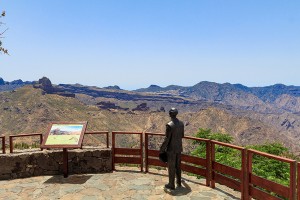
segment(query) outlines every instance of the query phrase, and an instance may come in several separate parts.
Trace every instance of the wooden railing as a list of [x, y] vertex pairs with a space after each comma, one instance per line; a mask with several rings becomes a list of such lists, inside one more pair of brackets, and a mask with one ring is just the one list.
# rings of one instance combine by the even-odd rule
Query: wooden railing
[[[242, 147], [226, 143], [224, 143], [212, 140], [208, 140], [190, 137], [184, 137], [184, 140], [189, 139], [196, 141], [201, 141], [206, 143], [206, 159], [188, 155], [182, 155], [182, 159], [183, 163], [181, 164], [182, 170], [188, 172], [206, 177], [206, 185], [209, 185], [213, 188], [215, 188], [215, 182], [225, 185], [233, 189], [241, 192], [241, 199], [247, 200], [253, 198], [262, 200], [269, 199], [283, 199], [276, 196], [294, 200], [296, 199], [296, 167], [297, 161], [257, 151], [250, 149], [248, 150]], [[255, 154], [288, 163], [290, 164], [290, 183], [289, 187], [282, 185], [252, 174], [252, 160], [253, 154]], [[215, 145], [218, 145], [230, 148], [235, 149], [241, 152], [241, 169], [237, 169], [217, 162], [215, 160]], [[158, 160], [159, 151], [157, 150], [149, 149], [149, 135], [161, 137], [165, 135], [163, 134], [145, 133], [145, 157], [146, 173], [149, 169], [149, 165], [158, 166], [167, 166]], [[300, 200], [300, 163], [298, 163], [298, 200]], [[263, 190], [270, 191], [272, 195], [266, 192], [261, 191]], [[194, 165], [202, 166], [202, 168], [195, 167]], [[185, 162], [193, 164], [188, 166]]]
[[[250, 149], [250, 150], [246, 151], [248, 152], [248, 168], [247, 170], [249, 174], [249, 181], [246, 182], [247, 186], [249, 189], [249, 197], [253, 196], [251, 197], [258, 199], [274, 199], [274, 196], [259, 189], [260, 188], [261, 188], [274, 193], [285, 198], [292, 199], [296, 199], [296, 168], [297, 162], [294, 160], [289, 159], [269, 154]], [[271, 159], [277, 160], [282, 162], [289, 163], [290, 167], [290, 182], [289, 187], [271, 181], [255, 175], [252, 173], [253, 157], [254, 154]], [[298, 170], [298, 174], [299, 176], [299, 172]], [[299, 196], [299, 192], [298, 190], [298, 194]]]
[[[293, 200], [297, 199], [300, 200], [300, 163], [294, 160], [273, 155], [249, 149], [226, 143], [210, 140], [192, 137], [184, 137], [184, 140], [190, 140], [205, 143], [206, 149], [206, 154], [205, 158], [182, 154], [182, 162], [181, 166], [182, 170], [188, 172], [205, 177], [206, 179], [206, 185], [214, 188], [216, 182], [227, 186], [241, 192], [241, 199], [250, 199], [251, 197], [257, 199], [282, 199], [277, 196]], [[159, 150], [149, 148], [150, 143], [149, 136], [158, 137], [166, 136], [161, 133], [145, 133], [145, 154], [143, 157], [143, 133], [139, 132], [112, 132], [112, 169], [115, 170], [115, 164], [139, 164], [142, 172], [143, 170], [143, 158], [145, 158], [145, 171], [149, 172], [149, 166], [160, 166], [165, 167], [167, 165], [158, 160]], [[258, 176], [252, 173], [253, 163], [253, 154], [282, 162], [288, 163], [290, 169], [289, 173], [290, 177], [289, 186], [282, 185]], [[215, 151], [216, 145], [234, 149], [241, 152], [241, 169], [237, 169], [220, 163], [215, 160]], [[116, 137], [118, 135], [139, 135], [139, 148], [122, 148], [117, 146]], [[42, 141], [42, 134], [36, 133], [31, 134], [26, 134], [9, 136], [10, 152], [13, 153], [13, 137], [23, 137], [40, 136], [40, 144]], [[105, 134], [107, 138], [106, 143], [109, 148], [109, 133], [102, 131], [88, 132], [84, 134]], [[2, 140], [2, 152], [5, 153], [5, 136], [0, 136]]]
[[[43, 139], [43, 135], [39, 133], [30, 133], [32, 134], [27, 134], [13, 135], [9, 136], [10, 149], [10, 153], [13, 153], [14, 146], [13, 143], [13, 138], [18, 137], [26, 137], [39, 136], [40, 138], [40, 146], [42, 143]], [[41, 147], [39, 148], [42, 150], [43, 150]]]
[[5, 140], [5, 136], [0, 136], [0, 139], [2, 139], [2, 153], [5, 154], [6, 153]]
[[[211, 168], [212, 172], [211, 187], [215, 189], [215, 182], [222, 184], [239, 191], [240, 191], [243, 197], [245, 193], [247, 193], [247, 189], [243, 183], [245, 182], [247, 175], [247, 171], [246, 152], [245, 148], [238, 146], [226, 143], [215, 141], [210, 141], [211, 145]], [[242, 162], [241, 170], [225, 165], [215, 161], [215, 146], [217, 145], [229, 148], [235, 149], [241, 152], [241, 164]]]
[[109, 132], [107, 131], [88, 131], [83, 134], [85, 135], [106, 135], [106, 145], [108, 149], [109, 147]]
[[[209, 157], [210, 159], [210, 151], [207, 151], [206, 158], [201, 158], [189, 155], [182, 154], [181, 159], [182, 163], [181, 164], [181, 169], [184, 171], [199, 175], [200, 175], [206, 178], [206, 185], [209, 186], [210, 184], [210, 180], [211, 178], [209, 168], [210, 162]], [[148, 172], [149, 170], [149, 165], [166, 167], [166, 164], [158, 160], [159, 153], [158, 150], [149, 149], [149, 136], [161, 136], [159, 137], [165, 136], [164, 134], [160, 133], [145, 133], [145, 166], [146, 170], [144, 171]], [[191, 137], [183, 137], [186, 139], [192, 140], [200, 142], [205, 142], [207, 150], [208, 148], [209, 150], [209, 144], [207, 139], [203, 139]]]
[[[115, 164], [118, 163], [135, 164], [139, 164], [140, 166], [141, 171], [143, 171], [143, 134], [140, 132], [112, 132], [112, 169], [115, 170]], [[116, 135], [131, 135], [133, 134], [140, 135], [140, 142], [139, 148], [124, 148], [116, 147]]]

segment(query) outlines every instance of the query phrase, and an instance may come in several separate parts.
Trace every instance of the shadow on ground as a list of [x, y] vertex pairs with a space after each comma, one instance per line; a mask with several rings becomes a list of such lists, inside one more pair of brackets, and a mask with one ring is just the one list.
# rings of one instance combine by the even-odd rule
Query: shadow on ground
[[56, 183], [63, 184], [83, 184], [93, 176], [90, 175], [71, 175], [66, 178], [65, 178], [62, 176], [54, 176], [50, 178], [46, 181], [43, 183], [48, 184], [58, 184]]
[[169, 194], [173, 196], [182, 196], [186, 195], [192, 191], [189, 185], [184, 181], [183, 180], [182, 185], [181, 187], [177, 187], [175, 190], [171, 190], [164, 188], [164, 191]]
[[237, 197], [233, 195], [218, 188], [213, 188], [216, 190], [225, 194], [229, 197], [235, 200], [239, 200], [241, 198], [237, 198]]

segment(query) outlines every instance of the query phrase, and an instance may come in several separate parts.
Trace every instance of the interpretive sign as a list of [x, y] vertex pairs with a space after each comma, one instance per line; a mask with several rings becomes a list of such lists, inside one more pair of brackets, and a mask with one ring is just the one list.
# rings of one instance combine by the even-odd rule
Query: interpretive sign
[[86, 129], [87, 123], [88, 122], [55, 122], [51, 123], [42, 145], [43, 148], [80, 148], [82, 143], [84, 133]]

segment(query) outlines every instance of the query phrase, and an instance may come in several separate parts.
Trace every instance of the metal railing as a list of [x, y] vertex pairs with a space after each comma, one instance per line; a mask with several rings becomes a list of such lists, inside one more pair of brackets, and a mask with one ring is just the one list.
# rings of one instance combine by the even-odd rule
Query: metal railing
[[[43, 139], [43, 135], [39, 133], [30, 133], [32, 134], [27, 134], [13, 135], [9, 136], [10, 149], [10, 153], [13, 153], [14, 146], [13, 143], [13, 138], [18, 137], [26, 137], [39, 136], [40, 138], [40, 146], [42, 143]], [[44, 149], [40, 147], [41, 151], [42, 150]]]

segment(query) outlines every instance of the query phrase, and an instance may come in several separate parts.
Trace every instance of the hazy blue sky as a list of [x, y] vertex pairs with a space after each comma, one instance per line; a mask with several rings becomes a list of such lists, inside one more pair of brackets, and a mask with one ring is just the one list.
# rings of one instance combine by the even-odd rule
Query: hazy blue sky
[[49, 77], [53, 83], [77, 83], [100, 86], [117, 85], [125, 89], [134, 89], [156, 84], [162, 86], [173, 84], [185, 86], [190, 86], [204, 80], [222, 83], [239, 83], [249, 86], [264, 86], [279, 83], [290, 85], [300, 85], [300, 0], [294, 0], [218, 0], [183, 0], [179, 1], [173, 0], [168, 1], [160, 0], [104, 0], [0, 0], [0, 10], [6, 10], [7, 16], [3, 19], [9, 29], [5, 35], [4, 44], [9, 50], [10, 56], [0, 55], [0, 76], [5, 80], [10, 81], [21, 78], [23, 80], [37, 80], [43, 76]]

